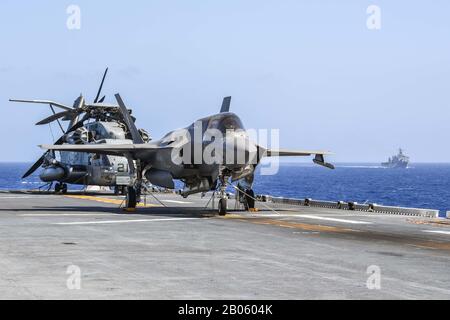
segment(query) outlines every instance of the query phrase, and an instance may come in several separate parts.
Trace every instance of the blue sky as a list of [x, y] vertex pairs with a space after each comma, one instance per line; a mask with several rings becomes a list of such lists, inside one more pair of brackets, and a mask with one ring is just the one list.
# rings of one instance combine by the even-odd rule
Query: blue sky
[[[43, 152], [36, 145], [52, 141], [48, 126], [37, 127], [33, 124], [50, 113], [47, 106], [11, 104], [9, 98], [52, 99], [70, 104], [81, 92], [91, 101], [94, 97], [104, 68], [109, 65], [110, 73], [104, 88], [109, 101], [113, 101], [113, 93], [119, 92], [138, 118], [138, 125], [148, 130], [156, 139], [172, 128], [183, 127], [196, 119], [218, 111], [224, 95], [233, 95], [232, 111], [238, 113], [248, 128], [279, 128], [282, 147], [298, 149], [326, 149], [335, 152], [334, 161], [355, 161], [376, 162], [384, 160], [402, 146], [415, 162], [450, 162], [450, 147], [447, 140], [450, 116], [450, 23], [448, 19], [449, 1], [262, 1], [75, 1], [0, 1], [0, 32], [2, 47], [0, 51], [0, 97], [2, 114], [0, 126], [4, 149], [0, 161], [32, 161]], [[81, 8], [81, 30], [66, 29], [67, 8], [72, 3]], [[366, 8], [373, 4], [381, 7], [381, 30], [368, 30]]]

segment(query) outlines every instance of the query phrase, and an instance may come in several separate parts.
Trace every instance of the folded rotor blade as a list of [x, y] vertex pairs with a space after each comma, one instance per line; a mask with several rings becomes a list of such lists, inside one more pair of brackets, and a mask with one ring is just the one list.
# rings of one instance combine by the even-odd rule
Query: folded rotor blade
[[81, 109], [85, 104], [85, 100], [83, 96], [81, 95], [74, 101], [73, 108], [74, 109]]
[[70, 111], [65, 111], [58, 113], [56, 113], [36, 123], [36, 125], [42, 125], [50, 123], [61, 118], [68, 117], [72, 116], [76, 114], [73, 110], [68, 110]]
[[[63, 134], [64, 134], [64, 130], [62, 126], [60, 121], [59, 120], [58, 118], [57, 121], [57, 122]], [[53, 114], [54, 114], [55, 116], [56, 112], [54, 108], [53, 105], [50, 105], [50, 108]]]
[[[97, 103], [99, 100], [103, 86], [104, 82], [108, 72], [108, 68], [106, 68], [106, 69], [101, 82], [97, 95], [94, 101], [94, 103]], [[105, 99], [103, 98], [102, 98], [103, 100]]]
[[47, 152], [45, 152], [28, 170], [22, 177], [23, 180], [35, 172], [43, 163], [47, 154]]
[[134, 123], [134, 121], [130, 115], [127, 108], [124, 103], [120, 95], [116, 94], [115, 96], [120, 108], [121, 109], [119, 109], [122, 115], [123, 119], [129, 130], [134, 144], [143, 144], [144, 142], [142, 138], [139, 133], [139, 132]]
[[85, 116], [71, 127], [66, 131], [66, 134], [74, 131], [83, 126], [85, 121], [89, 119], [90, 115], [89, 114], [85, 114]]
[[8, 100], [11, 102], [36, 103], [34, 104], [47, 104], [52, 105], [59, 108], [63, 109], [67, 111], [70, 110], [72, 110], [72, 108], [63, 104], [48, 100], [31, 100], [13, 99]]
[[[47, 151], [34, 163], [22, 177], [23, 180], [32, 174], [43, 164], [46, 157], [49, 152], [50, 151]], [[64, 141], [64, 136], [62, 136], [53, 144], [56, 145], [61, 145]]]

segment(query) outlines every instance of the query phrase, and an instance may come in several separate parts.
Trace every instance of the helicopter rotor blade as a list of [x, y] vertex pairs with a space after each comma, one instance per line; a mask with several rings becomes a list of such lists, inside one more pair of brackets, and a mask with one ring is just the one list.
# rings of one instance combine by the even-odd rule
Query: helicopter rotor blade
[[[103, 86], [104, 82], [108, 72], [108, 68], [106, 68], [106, 69], [103, 76], [98, 92], [96, 97], [94, 101], [94, 103], [97, 103], [99, 100]], [[104, 99], [103, 97], [102, 99]]]
[[36, 125], [42, 125], [50, 123], [61, 118], [68, 117], [75, 115], [77, 113], [73, 111], [75, 110], [68, 110], [70, 111], [65, 111], [57, 113], [54, 114], [36, 123]]
[[47, 152], [45, 152], [28, 170], [22, 177], [23, 180], [35, 172], [43, 163], [47, 154]]
[[[32, 174], [40, 167], [41, 167], [44, 162], [46, 157], [49, 152], [47, 151], [34, 163], [22, 177], [23, 180]], [[64, 144], [63, 143], [65, 139], [65, 136], [63, 135], [53, 144], [58, 145]]]
[[[57, 122], [63, 134], [64, 134], [64, 130], [59, 119], [57, 119]], [[53, 114], [54, 114], [55, 116], [56, 112], [54, 108], [53, 105], [50, 104], [50, 108]]]
[[14, 99], [9, 99], [10, 102], [19, 102], [26, 103], [45, 104], [49, 104], [67, 111], [72, 109], [72, 108], [63, 104], [56, 102], [48, 100], [32, 100]]
[[66, 131], [66, 134], [74, 131], [80, 128], [84, 125], [84, 122], [90, 118], [90, 116], [87, 112], [87, 114], [85, 114], [83, 118], [76, 123]]

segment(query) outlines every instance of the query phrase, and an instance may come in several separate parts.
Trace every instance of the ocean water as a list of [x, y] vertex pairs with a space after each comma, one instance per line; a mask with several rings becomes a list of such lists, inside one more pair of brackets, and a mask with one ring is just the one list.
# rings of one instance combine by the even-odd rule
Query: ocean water
[[[398, 169], [385, 169], [376, 164], [337, 164], [335, 170], [331, 170], [315, 165], [304, 164], [282, 163], [277, 174], [269, 176], [261, 174], [259, 169], [254, 184], [255, 193], [297, 198], [309, 198], [321, 200], [366, 202], [388, 205], [436, 209], [441, 210], [441, 214], [450, 209], [450, 164], [411, 164], [410, 168], [404, 170]], [[36, 189], [43, 184], [36, 174], [22, 181], [21, 177], [31, 164], [27, 163], [0, 163], [0, 189]]]
[[441, 215], [450, 209], [450, 164], [412, 164], [408, 169], [388, 169], [381, 167], [377, 164], [337, 164], [335, 170], [330, 170], [316, 165], [288, 164], [282, 164], [276, 176], [265, 176], [259, 175], [255, 180], [254, 190], [259, 194], [270, 194], [279, 196], [299, 198], [309, 198], [321, 200], [340, 201], [355, 201], [359, 203], [374, 203], [387, 205], [434, 209], [441, 209]]

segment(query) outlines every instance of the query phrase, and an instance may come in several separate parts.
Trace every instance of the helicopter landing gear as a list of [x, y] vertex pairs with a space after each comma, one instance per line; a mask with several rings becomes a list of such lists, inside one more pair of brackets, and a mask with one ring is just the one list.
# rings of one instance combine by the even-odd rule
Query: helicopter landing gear
[[126, 190], [124, 186], [115, 186], [114, 189], [114, 195], [124, 195], [126, 194]]
[[60, 193], [60, 192], [64, 194], [66, 194], [68, 189], [67, 184], [63, 183], [56, 183], [55, 186], [55, 193]]

